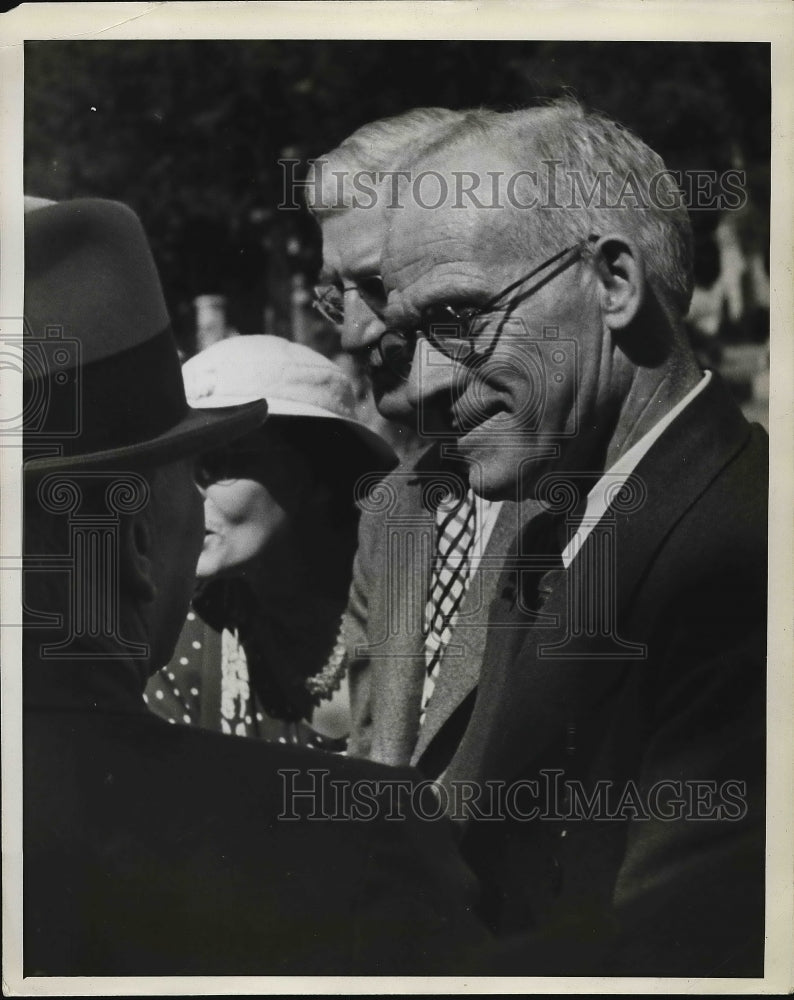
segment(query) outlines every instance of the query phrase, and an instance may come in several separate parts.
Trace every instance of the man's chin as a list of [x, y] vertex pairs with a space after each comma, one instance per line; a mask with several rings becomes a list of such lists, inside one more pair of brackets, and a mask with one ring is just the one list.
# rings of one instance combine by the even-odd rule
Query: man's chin
[[376, 398], [376, 407], [379, 414], [385, 419], [399, 425], [407, 428], [413, 431], [417, 431], [417, 418], [416, 411], [407, 406], [399, 400], [392, 400], [387, 393], [379, 399]]
[[377, 411], [384, 418], [412, 429], [416, 429], [416, 410], [408, 402], [405, 397], [405, 383], [401, 381], [395, 382], [389, 377], [371, 377], [372, 393]]
[[477, 456], [459, 450], [458, 455], [467, 464], [469, 484], [475, 494], [485, 499], [495, 501], [516, 499], [519, 487], [512, 464], [505, 461], [495, 454], [486, 454]]
[[458, 454], [468, 465], [470, 486], [476, 494], [488, 500], [507, 500], [520, 503], [535, 497], [539, 481], [553, 466], [557, 455], [555, 446], [527, 445], [526, 441], [505, 437], [501, 440], [486, 439], [481, 442], [477, 441], [475, 436], [466, 436], [458, 442]]

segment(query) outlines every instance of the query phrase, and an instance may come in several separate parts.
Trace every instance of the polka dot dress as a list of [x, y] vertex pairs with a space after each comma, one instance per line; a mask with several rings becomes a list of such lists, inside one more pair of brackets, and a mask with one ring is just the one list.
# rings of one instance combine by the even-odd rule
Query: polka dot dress
[[316, 732], [307, 722], [289, 722], [271, 717], [263, 709], [251, 687], [245, 653], [235, 634], [226, 630], [220, 634], [209, 626], [194, 612], [190, 610], [171, 662], [151, 677], [143, 698], [151, 711], [173, 724], [194, 725], [231, 735], [260, 738], [275, 742], [302, 745], [337, 753], [345, 752], [346, 739], [328, 737]]

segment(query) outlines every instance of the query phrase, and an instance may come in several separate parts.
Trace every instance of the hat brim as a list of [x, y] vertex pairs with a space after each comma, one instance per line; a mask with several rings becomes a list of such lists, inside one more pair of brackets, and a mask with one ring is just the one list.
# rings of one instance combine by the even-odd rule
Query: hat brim
[[156, 465], [174, 461], [212, 449], [257, 428], [263, 424], [268, 414], [267, 402], [262, 399], [245, 404], [221, 409], [190, 409], [177, 425], [155, 438], [126, 446], [84, 454], [44, 456], [28, 459], [24, 465], [25, 475], [29, 476], [69, 470], [123, 468]]
[[[330, 420], [344, 425], [357, 437], [371, 457], [373, 470], [390, 470], [397, 464], [398, 458], [391, 446], [385, 439], [362, 423], [306, 401], [299, 401], [269, 396], [267, 400], [269, 417], [287, 417], [316, 418]], [[211, 399], [202, 400], [202, 411], [213, 412], [218, 406], [217, 400], [224, 398], [218, 395]], [[237, 398], [226, 395], [224, 402], [237, 402]]]
[[391, 445], [378, 434], [358, 422], [337, 418], [363, 443], [368, 452], [372, 455], [374, 460], [372, 471], [391, 471], [398, 463], [398, 457]]
[[387, 441], [365, 425], [353, 419], [349, 419], [315, 405], [279, 399], [268, 399], [269, 415], [273, 417], [308, 417], [332, 420], [345, 426], [363, 444], [373, 459], [373, 471], [383, 469], [391, 470], [397, 463], [397, 456]]

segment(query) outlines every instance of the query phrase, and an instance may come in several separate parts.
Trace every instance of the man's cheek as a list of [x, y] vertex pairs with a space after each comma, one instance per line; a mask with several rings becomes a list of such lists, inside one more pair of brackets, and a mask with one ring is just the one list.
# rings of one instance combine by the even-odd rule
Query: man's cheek
[[415, 419], [415, 409], [409, 402], [402, 384], [396, 387], [386, 382], [376, 382], [373, 378], [373, 396], [376, 406], [383, 416], [396, 420]]

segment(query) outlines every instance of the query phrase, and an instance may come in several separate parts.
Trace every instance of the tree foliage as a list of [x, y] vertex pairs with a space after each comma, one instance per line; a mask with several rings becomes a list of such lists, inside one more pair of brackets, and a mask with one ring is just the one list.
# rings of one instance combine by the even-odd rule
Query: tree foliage
[[768, 236], [770, 74], [768, 45], [757, 43], [661, 43], [421, 41], [62, 41], [26, 43], [25, 163], [27, 192], [53, 198], [100, 196], [125, 200], [138, 211], [151, 237], [178, 328], [190, 329], [192, 297], [202, 293], [225, 293], [233, 304], [232, 320], [243, 330], [260, 328], [263, 303], [280, 299], [291, 268], [311, 272], [318, 260], [318, 237], [305, 213], [277, 211], [282, 195], [281, 156], [314, 157], [330, 149], [363, 123], [419, 105], [517, 107], [569, 91], [628, 125], [660, 152], [672, 169], [723, 169], [739, 161], [746, 167], [762, 241]]

